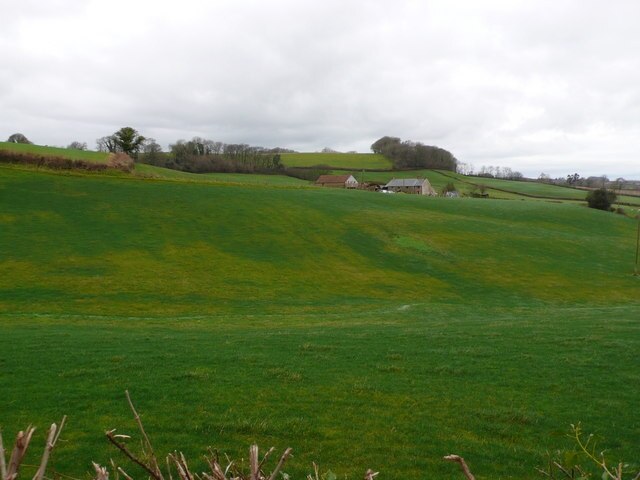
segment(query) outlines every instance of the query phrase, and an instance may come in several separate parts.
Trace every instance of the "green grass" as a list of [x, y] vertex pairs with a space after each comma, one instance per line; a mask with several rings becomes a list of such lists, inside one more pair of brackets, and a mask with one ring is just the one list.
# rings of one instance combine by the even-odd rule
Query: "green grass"
[[[465, 181], [467, 177], [457, 175], [454, 177], [449, 176], [450, 172], [441, 172], [436, 170], [424, 169], [412, 170], [381, 172], [365, 172], [364, 174], [355, 170], [349, 173], [355, 176], [358, 180], [371, 181], [386, 183], [394, 178], [427, 178], [434, 189], [439, 193], [448, 183], [452, 183], [456, 189], [460, 194], [469, 196], [474, 189], [474, 185]], [[524, 196], [499, 190], [488, 188], [486, 191], [491, 199], [514, 199], [521, 200], [526, 198]], [[333, 174], [343, 174], [346, 172], [335, 170]]]
[[383, 156], [379, 154], [345, 153], [286, 153], [281, 155], [282, 163], [288, 167], [309, 167], [319, 165], [325, 165], [340, 168], [369, 169], [392, 169], [392, 163]]
[[549, 184], [534, 182], [527, 182], [490, 178], [467, 176], [451, 172], [445, 172], [449, 175], [462, 181], [478, 185], [484, 185], [487, 187], [492, 187], [535, 196], [556, 198], [563, 199], [584, 200], [586, 193], [581, 190], [573, 188]]
[[69, 158], [75, 160], [82, 160], [101, 163], [106, 162], [108, 154], [103, 152], [88, 151], [84, 151], [73, 149], [25, 144], [21, 144], [5, 142], [0, 142], [0, 150], [13, 151], [11, 152], [24, 153]]
[[308, 186], [309, 182], [284, 175], [245, 174], [237, 173], [213, 173], [197, 174], [137, 163], [134, 173], [138, 176], [155, 179], [184, 181], [200, 183], [221, 183], [251, 185], [294, 186]]
[[[548, 198], [572, 200], [584, 200], [588, 192], [584, 190], [570, 187], [534, 182], [513, 181], [500, 179], [465, 176], [460, 174], [449, 172], [444, 172], [445, 174], [455, 178], [460, 182], [464, 182], [468, 184], [483, 185], [490, 188], [509, 191], [517, 194], [530, 195], [544, 198]], [[635, 196], [623, 195], [618, 195], [618, 201], [640, 206], [640, 198]]]
[[546, 451], [571, 446], [563, 434], [571, 423], [582, 421], [586, 430], [604, 436], [611, 460], [636, 458], [640, 424], [635, 407], [640, 391], [640, 371], [636, 356], [640, 343], [639, 279], [631, 276], [636, 223], [627, 218], [568, 203], [384, 196], [370, 192], [158, 181], [98, 176], [68, 176], [0, 167], [0, 386], [0, 420], [5, 438], [32, 422], [40, 426], [40, 441], [46, 424], [68, 413], [71, 420], [53, 464], [64, 473], [83, 477], [92, 460], [104, 462], [117, 455], [102, 437], [105, 429], [118, 427], [120, 433], [136, 432], [122, 392], [129, 388], [158, 451], [184, 450], [196, 471], [204, 468], [199, 456], [209, 444], [245, 459], [249, 443], [295, 449], [289, 472], [300, 478], [314, 460], [342, 476], [358, 479], [369, 466], [389, 478], [458, 478], [457, 466], [441, 462], [442, 455], [454, 452], [466, 457], [480, 478], [537, 478], [534, 467], [543, 463]]

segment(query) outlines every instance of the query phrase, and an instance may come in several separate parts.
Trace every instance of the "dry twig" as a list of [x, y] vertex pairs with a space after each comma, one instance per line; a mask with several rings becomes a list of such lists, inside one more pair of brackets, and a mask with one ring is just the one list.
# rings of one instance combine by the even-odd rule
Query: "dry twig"
[[126, 446], [117, 441], [116, 436], [112, 433], [116, 430], [106, 431], [105, 434], [110, 443], [111, 443], [117, 448], [128, 458], [146, 471], [150, 475], [156, 480], [163, 480], [162, 476], [157, 476], [156, 472], [142, 461], [137, 458], [134, 454], [130, 452]]
[[108, 471], [106, 467], [103, 467], [98, 464], [94, 462], [92, 462], [96, 475], [95, 480], [107, 480], [109, 479], [109, 475]]
[[19, 467], [25, 455], [34, 432], [35, 428], [29, 426], [25, 432], [21, 431], [17, 434], [16, 440], [6, 472], [6, 474], [3, 480], [13, 480], [17, 479]]
[[135, 409], [130, 397], [128, 390], [126, 390], [125, 393], [130, 407], [133, 413], [144, 440], [144, 443], [149, 452], [150, 459], [151, 463], [150, 467], [154, 472], [153, 477], [159, 480], [164, 480], [156, 457], [151, 444], [147, 435], [145, 431], [139, 415]]
[[365, 472], [364, 480], [374, 480], [375, 478], [379, 473], [380, 472], [373, 472], [373, 470], [369, 469]]
[[41, 458], [41, 463], [38, 470], [34, 476], [32, 480], [42, 480], [44, 476], [50, 455], [54, 448], [59, 438], [66, 421], [67, 416], [63, 416], [62, 420], [58, 429], [56, 423], [52, 424], [49, 430], [45, 447], [43, 454]]
[[475, 478], [468, 467], [463, 457], [456, 455], [448, 455], [444, 457], [444, 460], [459, 463], [462, 470], [464, 474], [468, 480], [475, 480]]
[[4, 449], [2, 435], [0, 429], [0, 479], [5, 480], [7, 475], [6, 466], [5, 450]]
[[274, 480], [276, 479], [279, 472], [286, 461], [291, 455], [292, 450], [291, 448], [287, 448], [281, 457], [279, 462], [269, 478], [269, 480]]

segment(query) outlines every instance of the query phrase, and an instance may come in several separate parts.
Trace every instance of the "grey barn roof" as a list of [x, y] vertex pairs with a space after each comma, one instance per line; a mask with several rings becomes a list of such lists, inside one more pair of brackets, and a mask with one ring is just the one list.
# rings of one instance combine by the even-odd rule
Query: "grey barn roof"
[[424, 179], [393, 179], [387, 183], [386, 187], [419, 187], [424, 183]]

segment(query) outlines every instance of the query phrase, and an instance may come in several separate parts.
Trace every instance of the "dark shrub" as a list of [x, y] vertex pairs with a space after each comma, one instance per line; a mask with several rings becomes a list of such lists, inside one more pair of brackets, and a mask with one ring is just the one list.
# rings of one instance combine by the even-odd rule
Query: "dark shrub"
[[606, 211], [610, 210], [611, 206], [615, 201], [617, 197], [615, 193], [611, 191], [601, 188], [590, 191], [587, 195], [586, 198], [589, 207]]
[[314, 181], [320, 176], [329, 174], [331, 171], [330, 167], [325, 166], [321, 165], [317, 165], [309, 168], [291, 167], [285, 169], [284, 173], [288, 176], [308, 181]]

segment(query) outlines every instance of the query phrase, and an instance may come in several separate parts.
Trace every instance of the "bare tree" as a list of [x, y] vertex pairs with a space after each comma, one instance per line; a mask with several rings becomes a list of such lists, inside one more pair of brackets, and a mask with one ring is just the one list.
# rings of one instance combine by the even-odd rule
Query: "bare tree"
[[87, 143], [85, 142], [73, 141], [66, 147], [69, 149], [81, 150], [83, 151], [87, 150]]

